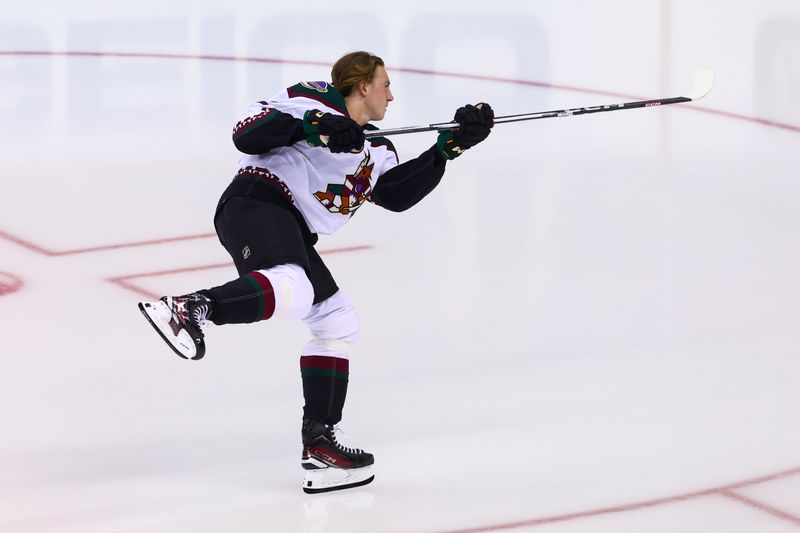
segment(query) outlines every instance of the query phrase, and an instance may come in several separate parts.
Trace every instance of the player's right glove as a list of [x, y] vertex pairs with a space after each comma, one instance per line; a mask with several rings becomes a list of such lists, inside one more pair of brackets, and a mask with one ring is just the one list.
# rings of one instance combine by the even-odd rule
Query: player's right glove
[[321, 146], [327, 146], [332, 153], [350, 152], [358, 152], [362, 150], [365, 139], [362, 127], [348, 117], [326, 113], [316, 109], [313, 109], [305, 112], [303, 119], [303, 126], [309, 145], [316, 147]]
[[480, 103], [476, 106], [467, 105], [458, 109], [455, 114], [454, 121], [459, 123], [460, 127], [454, 131], [441, 131], [437, 140], [437, 147], [445, 159], [453, 159], [461, 154], [466, 150], [481, 142], [487, 138], [494, 124], [494, 112], [489, 104]]

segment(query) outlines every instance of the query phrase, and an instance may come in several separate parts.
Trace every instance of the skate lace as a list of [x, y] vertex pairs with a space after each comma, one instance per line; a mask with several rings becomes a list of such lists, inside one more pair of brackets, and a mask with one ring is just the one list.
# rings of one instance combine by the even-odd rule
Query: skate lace
[[330, 427], [329, 435], [334, 445], [348, 453], [355, 454], [360, 454], [364, 453], [362, 449], [354, 448], [350, 448], [342, 445], [337, 439], [337, 435], [338, 435], [345, 440], [349, 440], [349, 436], [338, 425], [334, 425], [331, 429]]

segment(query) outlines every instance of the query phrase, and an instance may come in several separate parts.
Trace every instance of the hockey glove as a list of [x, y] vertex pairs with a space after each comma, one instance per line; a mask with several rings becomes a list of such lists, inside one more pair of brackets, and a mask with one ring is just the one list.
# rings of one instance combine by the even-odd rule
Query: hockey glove
[[461, 125], [456, 131], [441, 131], [437, 140], [437, 148], [445, 159], [453, 159], [462, 154], [464, 150], [468, 149], [481, 142], [487, 138], [494, 124], [494, 113], [490, 105], [485, 103], [480, 103], [476, 106], [467, 105], [458, 109], [453, 119]]
[[351, 152], [358, 152], [362, 150], [365, 139], [362, 127], [348, 117], [323, 112], [316, 109], [313, 109], [305, 112], [303, 119], [303, 127], [307, 137], [308, 144], [315, 147], [326, 146], [332, 153]]

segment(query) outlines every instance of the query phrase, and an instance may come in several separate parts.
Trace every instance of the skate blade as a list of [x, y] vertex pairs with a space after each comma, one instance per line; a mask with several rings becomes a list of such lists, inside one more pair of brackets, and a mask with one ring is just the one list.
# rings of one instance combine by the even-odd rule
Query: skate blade
[[371, 465], [363, 468], [353, 469], [329, 468], [314, 470], [306, 470], [303, 485], [304, 492], [308, 494], [314, 494], [364, 486], [370, 483], [374, 480], [374, 476]]
[[[184, 341], [176, 337], [171, 330], [168, 323], [163, 320], [159, 315], [158, 305], [166, 305], [161, 302], [152, 303], [148, 302], [139, 302], [138, 307], [141, 312], [155, 330], [172, 350], [179, 356], [184, 359], [195, 359], [197, 353], [193, 343]], [[178, 346], [186, 350], [184, 353]]]

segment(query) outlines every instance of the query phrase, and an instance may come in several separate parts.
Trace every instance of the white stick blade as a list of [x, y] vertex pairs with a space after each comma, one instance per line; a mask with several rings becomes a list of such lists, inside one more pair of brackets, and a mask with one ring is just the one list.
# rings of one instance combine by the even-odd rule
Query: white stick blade
[[706, 96], [712, 89], [714, 82], [714, 72], [711, 70], [700, 70], [695, 75], [694, 87], [687, 97], [693, 100], [697, 100]]

